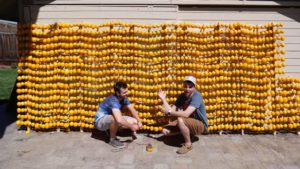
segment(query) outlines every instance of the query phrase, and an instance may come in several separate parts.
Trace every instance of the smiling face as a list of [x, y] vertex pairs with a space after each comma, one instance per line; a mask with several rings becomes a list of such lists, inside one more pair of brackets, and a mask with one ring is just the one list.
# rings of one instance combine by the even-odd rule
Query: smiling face
[[183, 87], [184, 93], [187, 98], [191, 97], [192, 93], [196, 90], [195, 87], [195, 86], [192, 82], [188, 81], [184, 81], [183, 83]]
[[119, 98], [122, 100], [126, 98], [128, 94], [128, 88], [121, 88], [120, 91], [116, 91], [116, 94], [118, 97]]

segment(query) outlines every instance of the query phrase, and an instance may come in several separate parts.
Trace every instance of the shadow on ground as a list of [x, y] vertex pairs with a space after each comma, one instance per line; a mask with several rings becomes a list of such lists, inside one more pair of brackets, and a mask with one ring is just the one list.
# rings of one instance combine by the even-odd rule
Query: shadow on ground
[[[169, 136], [163, 136], [156, 138], [149, 134], [145, 135], [148, 137], [164, 143], [165, 144], [169, 146], [176, 147], [181, 147], [181, 144], [184, 143], [184, 139], [181, 134], [177, 134]], [[101, 131], [94, 129], [92, 132], [91, 137], [95, 139], [100, 140], [107, 143], [109, 142], [109, 131], [105, 132], [106, 131]], [[129, 140], [131, 140], [132, 132], [129, 130], [124, 129], [120, 131], [118, 131], [117, 136], [122, 140], [130, 138]], [[191, 138], [192, 144], [200, 139], [196, 136], [191, 136]], [[129, 141], [127, 140], [128, 141], [123, 141], [125, 142]]]
[[107, 143], [109, 140], [109, 134], [108, 136], [107, 132], [103, 131], [101, 131], [94, 129], [93, 131], [92, 129], [91, 136], [91, 137], [95, 139], [100, 140]]
[[[162, 141], [164, 144], [174, 147], [181, 147], [181, 144], [185, 143], [184, 142], [184, 138], [180, 135], [173, 135], [171, 136], [164, 136], [157, 138], [158, 141]], [[199, 140], [199, 138], [195, 136], [192, 136], [191, 139], [192, 143], [193, 143]]]
[[17, 101], [16, 86], [14, 86], [14, 88], [11, 94], [10, 100], [0, 100], [0, 139], [3, 138], [7, 126], [13, 123], [17, 120], [17, 112], [16, 114], [17, 106]]
[[[91, 135], [91, 137], [95, 139], [100, 140], [107, 143], [109, 142], [109, 131], [102, 131], [94, 129], [93, 128]], [[122, 139], [120, 140], [123, 142], [127, 142], [132, 140], [132, 133], [131, 131], [126, 129], [123, 129], [119, 131], [118, 130], [117, 137]]]

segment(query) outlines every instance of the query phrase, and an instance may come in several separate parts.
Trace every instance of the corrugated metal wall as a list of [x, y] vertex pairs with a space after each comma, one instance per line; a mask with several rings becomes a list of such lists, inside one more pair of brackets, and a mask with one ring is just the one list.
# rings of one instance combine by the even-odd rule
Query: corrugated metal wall
[[[41, 1], [37, 1], [40, 3], [32, 4], [25, 4], [23, 13], [24, 22], [29, 22], [41, 24], [45, 23], [64, 22], [76, 22], [101, 23], [111, 21], [121, 21], [135, 23], [143, 23], [150, 24], [171, 22], [169, 23], [183, 22], [187, 22], [203, 24], [210, 24], [220, 22], [230, 23], [235, 22], [247, 23], [256, 25], [271, 22], [280, 22], [284, 24], [284, 27], [286, 39], [286, 67], [285, 69], [288, 75], [295, 77], [300, 77], [300, 12], [299, 7], [280, 7], [280, 3], [275, 7], [233, 6], [220, 6], [216, 7], [212, 6], [200, 7], [202, 6], [170, 5], [161, 5], [157, 4], [153, 5], [100, 5], [95, 4], [91, 5], [86, 2], [80, 1], [82, 3], [64, 5], [62, 1], [52, 1], [52, 5], [47, 5]], [[228, 3], [233, 1], [225, 1]]]

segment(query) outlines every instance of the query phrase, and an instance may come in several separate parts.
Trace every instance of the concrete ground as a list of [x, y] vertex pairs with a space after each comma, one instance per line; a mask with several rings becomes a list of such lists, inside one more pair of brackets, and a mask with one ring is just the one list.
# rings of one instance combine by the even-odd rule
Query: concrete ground
[[[127, 149], [119, 150], [113, 148], [105, 142], [107, 138], [104, 133], [96, 132], [55, 132], [51, 133], [47, 132], [36, 132], [32, 131], [28, 135], [23, 131], [19, 131], [14, 122], [8, 126], [2, 139], [0, 139], [0, 169], [7, 169], [91, 169], [170, 169], [300, 169], [300, 136], [292, 133], [274, 135], [208, 135], [204, 135], [194, 139], [193, 150], [184, 155], [178, 155], [175, 153], [182, 139], [181, 137], [171, 136], [171, 137], [155, 139], [143, 134], [139, 134], [137, 140], [130, 142], [131, 137], [124, 135], [120, 138], [127, 143]], [[154, 148], [154, 152], [147, 152], [145, 148], [147, 143], [151, 143]]]

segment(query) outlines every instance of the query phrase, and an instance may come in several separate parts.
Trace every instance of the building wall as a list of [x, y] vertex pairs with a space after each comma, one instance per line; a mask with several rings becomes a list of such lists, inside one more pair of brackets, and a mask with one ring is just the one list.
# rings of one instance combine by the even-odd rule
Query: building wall
[[33, 3], [24, 3], [23, 13], [23, 22], [30, 23], [37, 23], [39, 24], [61, 22], [76, 22], [101, 23], [111, 21], [121, 21], [133, 23], [144, 23], [148, 24], [163, 23], [174, 23], [187, 22], [203, 24], [212, 24], [220, 22], [227, 23], [237, 22], [253, 24], [264, 24], [270, 22], [280, 22], [284, 24], [284, 28], [286, 39], [286, 65], [285, 69], [288, 75], [295, 77], [300, 77], [300, 2], [266, 1], [253, 1], [227, 0], [209, 1], [201, 0], [197, 1], [191, 0], [183, 1], [179, 0], [175, 1], [163, 1], [150, 0], [147, 4], [142, 0], [131, 1], [131, 4], [118, 1], [97, 1], [89, 0], [85, 1], [79, 0], [75, 2], [58, 0], [56, 1], [34, 0]]

